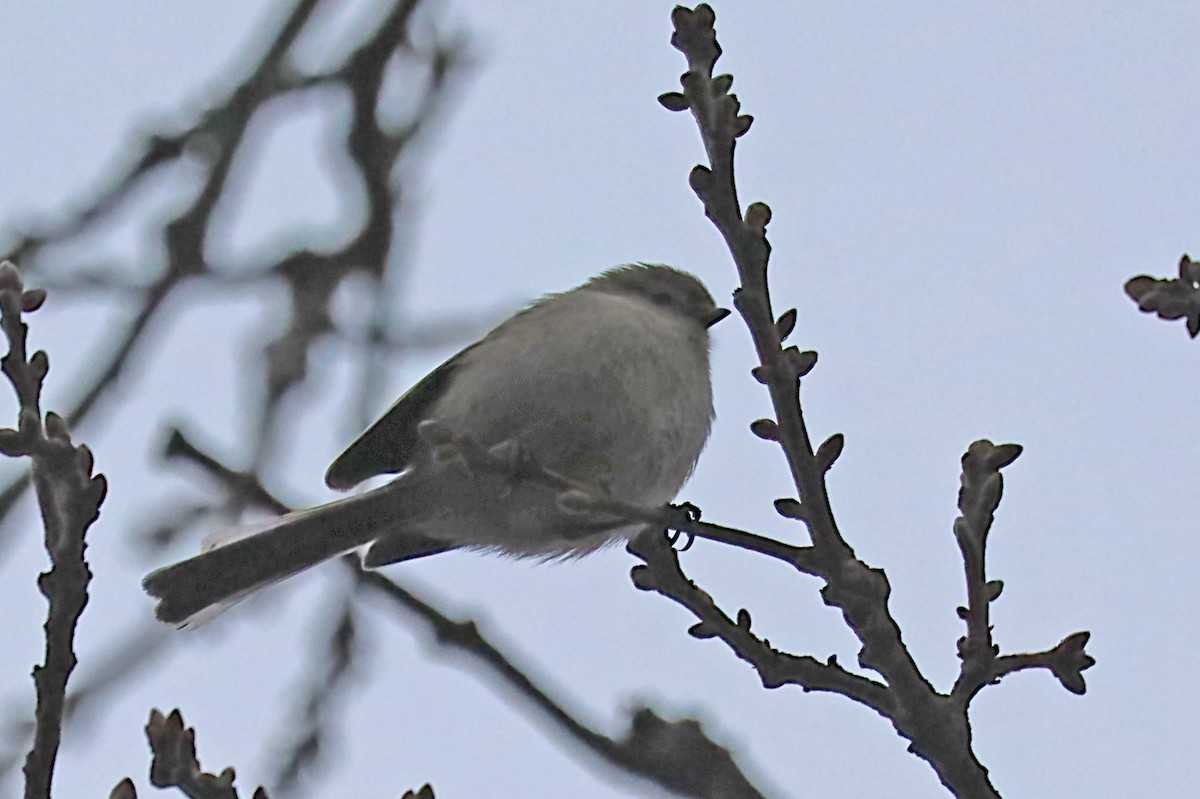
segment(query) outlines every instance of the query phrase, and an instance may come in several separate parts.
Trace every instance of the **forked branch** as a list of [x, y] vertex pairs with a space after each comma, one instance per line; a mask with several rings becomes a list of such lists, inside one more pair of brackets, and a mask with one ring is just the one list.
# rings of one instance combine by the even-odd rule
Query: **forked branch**
[[742, 112], [729, 74], [713, 74], [722, 52], [714, 28], [715, 14], [709, 5], [674, 9], [672, 44], [686, 56], [688, 69], [681, 79], [681, 91], [663, 94], [658, 101], [670, 111], [692, 111], [709, 161], [691, 170], [690, 184], [729, 248], [741, 283], [733, 298], [752, 336], [760, 363], [751, 372], [769, 391], [775, 418], [754, 421], [750, 430], [760, 438], [777, 442], [788, 466], [797, 495], [776, 500], [779, 514], [804, 523], [812, 541], [809, 547], [755, 545], [743, 547], [769, 554], [823, 580], [822, 599], [839, 610], [860, 642], [858, 665], [882, 676], [882, 682], [846, 671], [833, 658], [825, 663], [775, 650], [750, 632], [750, 613], [741, 609], [733, 620], [680, 571], [678, 554], [658, 540], [638, 540], [630, 549], [647, 563], [633, 570], [635, 586], [660, 593], [687, 608], [700, 621], [690, 631], [699, 638], [717, 637], [756, 669], [766, 687], [795, 684], [807, 690], [837, 691], [887, 716], [899, 734], [911, 741], [910, 750], [930, 763], [948, 789], [961, 798], [999, 796], [972, 750], [967, 706], [980, 689], [1009, 673], [1026, 668], [1048, 668], [1071, 692], [1084, 692], [1082, 672], [1094, 662], [1083, 650], [1088, 633], [1074, 633], [1053, 649], [1041, 653], [1000, 656], [992, 640], [987, 607], [1000, 595], [1001, 582], [986, 578], [985, 544], [1002, 491], [1000, 471], [1020, 454], [1020, 446], [976, 441], [964, 457], [959, 519], [954, 528], [964, 559], [968, 600], [960, 612], [969, 629], [959, 643], [962, 671], [951, 693], [939, 693], [924, 676], [904, 645], [899, 627], [888, 608], [890, 586], [884, 572], [857, 559], [836, 525], [826, 486], [826, 474], [843, 451], [844, 439], [836, 433], [814, 447], [800, 401], [800, 382], [816, 365], [816, 353], [783, 346], [798, 321], [794, 308], [775, 318], [766, 277], [771, 250], [765, 231], [772, 215], [765, 203], [751, 203], [743, 213], [737, 193], [734, 155], [738, 139], [748, 131], [753, 119]]

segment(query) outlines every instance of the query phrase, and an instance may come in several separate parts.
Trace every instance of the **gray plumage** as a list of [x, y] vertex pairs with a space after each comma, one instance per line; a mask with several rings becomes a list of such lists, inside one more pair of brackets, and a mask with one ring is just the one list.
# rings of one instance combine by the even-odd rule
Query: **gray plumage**
[[553, 557], [583, 554], [642, 529], [610, 518], [564, 514], [557, 506], [555, 492], [526, 481], [500, 497], [463, 470], [436, 464], [416, 427], [434, 419], [455, 435], [470, 437], [486, 447], [520, 441], [545, 467], [582, 482], [604, 486], [615, 498], [644, 506], [670, 503], [692, 471], [710, 431], [713, 415], [708, 352], [708, 327], [726, 314], [696, 278], [668, 266], [638, 264], [615, 268], [570, 291], [546, 297], [507, 320], [433, 371], [402, 397], [335, 460], [325, 476], [329, 487], [345, 490], [379, 474], [400, 474], [394, 481], [365, 493], [229, 533], [213, 549], [148, 575], [143, 587], [160, 600], [156, 615], [166, 622], [184, 622], [210, 607], [225, 604], [336, 555], [368, 545], [363, 563], [376, 566], [464, 546], [523, 556]]

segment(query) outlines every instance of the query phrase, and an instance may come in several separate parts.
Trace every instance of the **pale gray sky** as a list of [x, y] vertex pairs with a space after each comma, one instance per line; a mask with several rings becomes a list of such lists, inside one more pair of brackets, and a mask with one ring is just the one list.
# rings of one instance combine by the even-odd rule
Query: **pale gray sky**
[[[977, 753], [1006, 797], [1177, 795], [1193, 785], [1199, 695], [1193, 677], [1196, 649], [1200, 415], [1194, 411], [1198, 349], [1182, 329], [1139, 314], [1120, 289], [1134, 273], [1169, 273], [1183, 251], [1199, 252], [1195, 119], [1200, 118], [1200, 64], [1193, 56], [1200, 6], [1182, 3], [721, 3], [715, 4], [726, 69], [755, 125], [738, 150], [742, 198], [771, 204], [775, 304], [801, 310], [795, 342], [821, 354], [803, 393], [815, 434], [844, 433], [848, 443], [829, 480], [842, 530], [865, 561], [887, 569], [906, 643], [939, 689], [953, 682], [963, 576], [952, 533], [960, 454], [976, 437], [1022, 443], [990, 543], [991, 575], [1007, 583], [993, 616], [1003, 650], [1043, 649], [1080, 628], [1093, 631], [1087, 696], [1069, 696], [1047, 673], [1022, 674], [984, 692], [973, 713]], [[684, 62], [668, 44], [670, 3], [612, 0], [602, 3], [446, 4], [444, 17], [473, 34], [480, 64], [440, 140], [425, 184], [408, 308], [417, 319], [475, 312], [573, 285], [609, 265], [636, 260], [671, 262], [697, 272], [720, 298], [735, 285], [729, 258], [685, 182], [702, 151], [690, 117], [665, 113], [653, 98], [675, 87]], [[634, 560], [618, 548], [583, 561], [543, 567], [462, 553], [393, 568], [392, 573], [473, 614], [602, 725], [639, 697], [671, 713], [697, 713], [778, 796], [940, 796], [943, 789], [883, 720], [840, 697], [767, 690], [723, 645], [686, 636], [692, 619], [664, 599], [634, 591], [627, 577]], [[20, 4], [7, 9], [0, 30], [0, 223], [62, 208], [113, 168], [133, 132], [169, 123], [208, 95], [267, 18], [268, 2]], [[430, 780], [442, 796], [625, 796], [645, 793], [596, 777], [456, 660], [440, 657], [381, 607], [364, 670], [369, 686], [352, 694], [326, 795], [392, 797]], [[194, 635], [94, 722], [68, 734], [59, 769], [60, 796], [97, 795], [128, 774], [144, 785], [148, 756], [141, 729], [150, 706], [183, 708], [207, 767], [235, 766], [247, 791], [271, 773], [272, 734], [288, 717], [275, 700], [294, 687], [339, 569], [322, 569]], [[81, 430], [113, 488], [88, 549], [97, 577], [80, 633], [81, 677], [100, 645], [151, 614], [137, 581], [148, 567], [122, 535], [180, 482], [148, 461], [159, 432], [146, 424], [149, 405], [204, 430], [235, 461], [246, 430], [227, 421], [242, 388], [221, 376], [246, 363], [237, 338], [265, 328], [259, 305], [251, 298], [183, 308], [169, 337], [146, 354], [127, 388], [149, 404], [119, 408], [105, 430]], [[780, 454], [746, 430], [767, 408], [744, 330], [729, 322], [716, 333], [717, 431], [684, 495], [714, 520], [786, 537], [802, 533], [770, 508], [788, 487]], [[285, 124], [256, 147], [261, 166], [240, 207], [228, 209], [221, 254], [243, 253], [287, 230], [343, 224], [354, 207], [322, 158], [338, 105], [280, 108]], [[700, 542], [684, 558], [685, 567], [727, 610], [751, 609], [757, 629], [780, 648], [853, 663], [856, 642], [810, 581], [743, 553]], [[42, 601], [33, 583], [43, 555], [31, 506], [9, 533], [21, 539], [0, 566], [5, 616], [0, 702], [28, 701], [30, 665], [40, 656]], [[52, 356], [48, 408], [71, 397], [71, 379], [118, 316], [54, 296], [34, 321], [34, 341]], [[296, 441], [276, 485], [297, 501], [321, 501], [323, 470], [356, 425], [323, 417], [336, 391], [314, 392], [306, 438]], [[389, 379], [398, 393], [445, 355], [414, 357]], [[149, 247], [133, 227], [91, 252]], [[330, 387], [338, 381], [337, 349], [328, 347]], [[12, 398], [0, 390], [0, 420], [12, 418]]]

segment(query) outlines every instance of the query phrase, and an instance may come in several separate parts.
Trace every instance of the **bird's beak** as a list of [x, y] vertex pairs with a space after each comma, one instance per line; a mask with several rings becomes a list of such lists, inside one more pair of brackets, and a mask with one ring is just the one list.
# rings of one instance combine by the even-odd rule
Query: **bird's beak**
[[723, 319], [730, 315], [730, 310], [723, 308], [717, 308], [710, 319], [707, 323], [706, 327], [710, 328]]

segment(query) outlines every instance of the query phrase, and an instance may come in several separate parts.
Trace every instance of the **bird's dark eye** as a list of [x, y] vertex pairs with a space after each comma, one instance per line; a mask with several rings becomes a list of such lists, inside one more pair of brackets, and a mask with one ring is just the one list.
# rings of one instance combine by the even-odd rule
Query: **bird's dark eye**
[[660, 306], [669, 306], [673, 304], [673, 298], [670, 293], [663, 291], [659, 291], [652, 293], [651, 298], [654, 303]]

